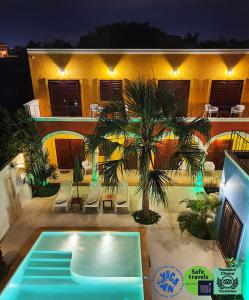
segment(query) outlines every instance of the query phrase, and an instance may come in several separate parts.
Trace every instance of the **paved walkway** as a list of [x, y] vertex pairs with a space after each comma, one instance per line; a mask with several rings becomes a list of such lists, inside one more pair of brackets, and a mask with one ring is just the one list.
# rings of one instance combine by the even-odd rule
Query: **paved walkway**
[[[168, 191], [169, 201], [168, 209], [158, 208], [154, 208], [161, 213], [162, 217], [159, 223], [148, 227], [147, 241], [151, 263], [151, 279], [156, 270], [163, 265], [172, 265], [178, 268], [183, 272], [188, 268], [194, 265], [200, 265], [207, 266], [210, 270], [215, 266], [221, 266], [225, 264], [215, 241], [204, 241], [191, 237], [188, 233], [181, 235], [176, 220], [180, 211], [185, 209], [178, 202], [187, 197], [192, 197], [196, 194], [192, 187], [170, 187]], [[48, 198], [35, 198], [21, 210], [19, 215], [1, 242], [1, 246], [7, 262], [11, 262], [16, 256], [18, 252], [35, 228], [42, 227], [124, 227], [137, 226], [130, 214], [121, 214], [117, 215], [113, 213], [85, 214], [80, 213], [77, 207], [76, 207], [68, 213], [51, 213], [51, 207], [54, 197]], [[135, 192], [135, 187], [129, 187], [129, 191], [131, 202], [131, 209], [135, 210], [139, 208], [141, 204]], [[177, 300], [184, 299], [182, 300], [198, 299], [183, 292], [177, 297], [173, 298]], [[153, 300], [160, 300], [164, 299], [156, 293], [152, 286]], [[201, 299], [211, 299], [208, 297], [201, 297]], [[84, 187], [87, 193], [88, 187]]]

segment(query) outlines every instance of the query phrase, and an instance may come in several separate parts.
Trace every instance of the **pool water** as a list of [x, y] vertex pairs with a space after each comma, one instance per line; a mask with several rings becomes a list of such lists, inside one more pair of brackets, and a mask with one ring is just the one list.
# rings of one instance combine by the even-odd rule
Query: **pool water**
[[0, 296], [0, 300], [52, 300], [57, 299], [62, 300], [140, 300], [144, 299], [143, 292], [143, 283], [141, 261], [140, 234], [137, 232], [43, 232], [38, 239], [22, 263], [17, 270]]

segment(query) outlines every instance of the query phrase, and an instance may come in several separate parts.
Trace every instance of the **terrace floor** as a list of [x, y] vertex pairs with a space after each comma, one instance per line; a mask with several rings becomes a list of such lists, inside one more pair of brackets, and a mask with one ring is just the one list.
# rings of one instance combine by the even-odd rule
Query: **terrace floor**
[[[173, 265], [183, 272], [190, 267], [194, 265], [202, 265], [211, 269], [216, 266], [224, 266], [224, 261], [215, 241], [205, 241], [194, 238], [187, 233], [181, 234], [176, 220], [178, 215], [185, 208], [178, 202], [187, 197], [194, 197], [195, 192], [193, 187], [171, 186], [168, 191], [169, 201], [167, 208], [155, 207], [155, 209], [161, 213], [162, 217], [159, 223], [148, 227], [147, 236], [148, 251], [151, 259], [151, 281], [156, 270], [164, 265]], [[133, 220], [130, 214], [118, 214], [113, 213], [85, 214], [81, 213], [77, 207], [67, 213], [63, 212], [51, 212], [51, 207], [54, 197], [46, 198], [34, 198], [20, 211], [15, 221], [3, 239], [0, 244], [5, 255], [5, 259], [9, 264], [16, 257], [22, 246], [36, 228], [41, 227], [130, 227], [139, 226]], [[141, 207], [140, 199], [135, 194], [135, 185], [128, 188], [131, 201], [131, 210], [133, 211]], [[199, 298], [189, 295], [183, 291], [179, 296], [173, 298], [178, 300], [182, 299], [187, 300]], [[162, 300], [163, 298], [157, 294], [152, 285], [153, 300]], [[83, 187], [87, 193], [89, 187]], [[210, 297], [202, 297], [202, 299], [210, 299]]]
[[[174, 181], [174, 185], [181, 186], [193, 186], [193, 182], [189, 176], [186, 172], [182, 173], [181, 171], [176, 172], [172, 172], [170, 175]], [[206, 186], [213, 184], [219, 187], [219, 186], [221, 179], [222, 174], [222, 170], [215, 170], [213, 174], [207, 174], [203, 176], [204, 184]], [[139, 180], [139, 178], [137, 173], [135, 170], [124, 174], [123, 179], [124, 180], [128, 182], [129, 186], [135, 186]], [[73, 175], [73, 170], [68, 170], [65, 174], [62, 170], [58, 170], [57, 175], [58, 173], [58, 179], [54, 182], [72, 181]], [[89, 184], [92, 180], [92, 175], [91, 173], [87, 173], [87, 174], [84, 178], [82, 185], [89, 185]], [[122, 175], [120, 173], [119, 176], [121, 180]]]

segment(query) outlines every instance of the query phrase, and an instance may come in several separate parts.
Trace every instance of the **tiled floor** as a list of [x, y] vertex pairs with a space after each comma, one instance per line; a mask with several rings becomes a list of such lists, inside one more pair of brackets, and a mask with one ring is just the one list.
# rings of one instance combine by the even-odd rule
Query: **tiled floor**
[[[188, 268], [194, 265], [201, 265], [206, 266], [211, 269], [215, 266], [223, 266], [224, 262], [216, 244], [214, 241], [203, 241], [192, 237], [185, 233], [181, 235], [176, 219], [180, 211], [184, 210], [184, 206], [178, 203], [186, 197], [194, 197], [195, 193], [194, 189], [191, 187], [174, 186], [169, 188], [168, 192], [169, 200], [168, 208], [156, 207], [152, 207], [161, 213], [162, 217], [159, 223], [148, 227], [147, 241], [151, 260], [151, 282], [153, 279], [153, 275], [158, 268], [164, 265], [172, 265], [178, 268], [183, 272]], [[35, 198], [21, 210], [19, 215], [1, 242], [1, 246], [7, 262], [11, 262], [17, 254], [19, 250], [34, 230], [35, 228], [47, 226], [52, 227], [121, 227], [139, 226], [133, 220], [130, 214], [101, 213], [97, 214], [84, 214], [76, 207], [68, 213], [62, 212], [51, 213], [51, 207], [54, 197], [48, 198]], [[135, 186], [129, 187], [129, 194], [131, 201], [131, 209], [135, 210], [139, 208], [141, 204], [139, 197], [135, 193]], [[197, 298], [183, 292], [177, 297], [173, 298], [177, 300], [188, 300]], [[153, 300], [162, 300], [161, 296], [157, 295], [152, 286]], [[88, 190], [88, 186], [83, 187], [85, 194]], [[205, 300], [205, 297], [200, 298]]]

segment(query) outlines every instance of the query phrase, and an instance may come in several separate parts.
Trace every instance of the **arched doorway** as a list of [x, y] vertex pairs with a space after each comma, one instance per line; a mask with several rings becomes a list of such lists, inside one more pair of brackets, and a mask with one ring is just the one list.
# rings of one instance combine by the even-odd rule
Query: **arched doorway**
[[55, 164], [59, 169], [73, 169], [74, 158], [76, 155], [80, 157], [80, 160], [85, 160], [85, 153], [84, 136], [78, 133], [71, 131], [57, 131], [47, 135], [43, 139], [43, 143], [49, 154], [49, 158], [51, 163]]

